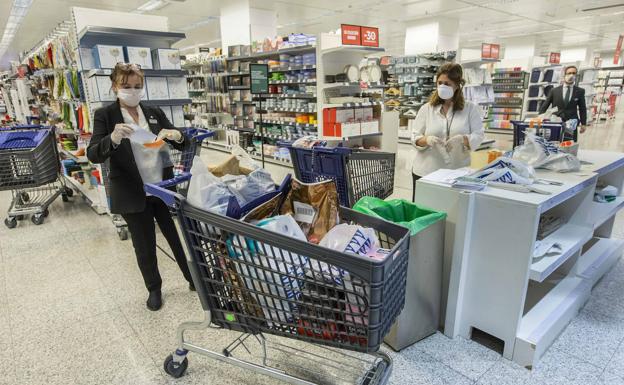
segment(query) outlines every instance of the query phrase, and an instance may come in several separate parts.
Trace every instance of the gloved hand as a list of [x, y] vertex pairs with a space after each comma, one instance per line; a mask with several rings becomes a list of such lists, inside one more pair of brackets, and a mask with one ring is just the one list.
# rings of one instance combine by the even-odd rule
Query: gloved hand
[[427, 146], [432, 147], [436, 145], [443, 145], [444, 143], [444, 141], [440, 137], [431, 135], [433, 136], [426, 136], [426, 138], [425, 138]]
[[464, 135], [455, 135], [446, 141], [446, 147], [448, 152], [450, 152], [455, 149], [459, 149], [457, 148], [463, 149], [465, 142]]
[[181, 132], [177, 130], [173, 129], [163, 129], [157, 135], [158, 139], [166, 139], [177, 142], [181, 142], [183, 137]]
[[111, 140], [113, 144], [118, 145], [120, 144], [122, 139], [127, 138], [134, 132], [133, 128], [126, 124], [121, 123], [117, 123], [119, 124], [116, 124], [114, 129], [110, 136], [111, 136]]

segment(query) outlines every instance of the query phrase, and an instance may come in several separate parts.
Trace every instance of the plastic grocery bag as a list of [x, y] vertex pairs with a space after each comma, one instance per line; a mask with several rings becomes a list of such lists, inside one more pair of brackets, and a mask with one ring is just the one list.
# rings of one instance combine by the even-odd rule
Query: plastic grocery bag
[[374, 229], [361, 227], [357, 225], [343, 224], [339, 224], [331, 229], [323, 238], [319, 244], [321, 246], [340, 251], [364, 256], [373, 255], [378, 248], [379, 242]]
[[170, 155], [168, 146], [162, 146], [155, 148], [146, 147], [142, 144], [130, 141], [132, 150], [138, 170], [144, 184], [149, 183], [157, 183], [162, 181], [164, 168], [173, 166]]
[[261, 167], [241, 146], [235, 145], [232, 147], [231, 154], [237, 157], [239, 162], [239, 166], [247, 169], [254, 170]]
[[375, 217], [384, 219], [410, 229], [410, 234], [414, 235], [436, 222], [446, 218], [446, 213], [436, 211], [417, 205], [412, 202], [402, 199], [384, 200], [373, 197], [363, 197], [353, 206], [353, 210]]
[[253, 171], [248, 175], [224, 175], [221, 179], [236, 198], [241, 207], [254, 200], [270, 192], [275, 191], [275, 185], [270, 174], [265, 169], [259, 168]]
[[[296, 304], [283, 299], [283, 297], [293, 301], [301, 299], [301, 280], [305, 274], [304, 268], [308, 261], [308, 257], [285, 253], [281, 248], [256, 241], [252, 239], [246, 239], [246, 248], [243, 254], [238, 256], [246, 259], [250, 264], [240, 270], [240, 274], [245, 277], [246, 286], [251, 291], [262, 308], [265, 318], [281, 322], [293, 322], [294, 316], [298, 309]], [[254, 221], [255, 225], [279, 234], [306, 241], [305, 235], [295, 220], [291, 215], [280, 215], [258, 221]], [[229, 255], [237, 255], [236, 250], [230, 246]], [[270, 327], [272, 322], [268, 322]]]
[[540, 168], [547, 169], [559, 172], [568, 172], [580, 170], [580, 162], [577, 157], [571, 154], [561, 152], [557, 145], [551, 143], [542, 138], [527, 132], [524, 144], [515, 148], [513, 152], [513, 159], [522, 161], [536, 168]]
[[231, 199], [236, 199], [225, 184], [221, 180], [210, 173], [201, 159], [197, 156], [194, 156], [193, 163], [190, 171], [192, 176], [189, 185], [187, 196], [187, 201], [193, 206], [208, 211], [214, 212], [225, 216], [230, 203]]

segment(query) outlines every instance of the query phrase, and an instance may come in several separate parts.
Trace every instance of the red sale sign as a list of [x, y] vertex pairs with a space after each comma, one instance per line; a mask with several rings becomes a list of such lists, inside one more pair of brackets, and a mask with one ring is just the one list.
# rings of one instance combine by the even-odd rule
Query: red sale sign
[[618, 65], [619, 63], [620, 56], [623, 43], [624, 39], [624, 35], [620, 35], [617, 43], [613, 61], [613, 64]]
[[482, 59], [487, 59], [491, 58], [491, 44], [483, 43], [482, 44], [482, 56], [481, 54]]
[[549, 56], [549, 63], [552, 64], [560, 64], [560, 53], [556, 52], [551, 52]]
[[379, 32], [378, 28], [373, 27], [369, 27], [361, 26], [361, 45], [364, 46], [375, 47], [379, 47]]
[[345, 45], [362, 45], [362, 34], [361, 27], [353, 25], [341, 24], [342, 44]]
[[490, 44], [491, 49], [490, 50], [490, 58], [495, 59], [499, 59], [500, 45], [496, 44]]

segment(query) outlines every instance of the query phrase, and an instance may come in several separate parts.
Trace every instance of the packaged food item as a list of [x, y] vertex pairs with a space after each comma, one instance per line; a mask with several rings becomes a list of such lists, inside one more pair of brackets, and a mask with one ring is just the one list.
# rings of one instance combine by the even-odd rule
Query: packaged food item
[[280, 210], [280, 214], [291, 214], [301, 227], [309, 242], [318, 244], [328, 231], [339, 223], [339, 205], [337, 189], [333, 180], [327, 180], [309, 184], [293, 179], [290, 190]]

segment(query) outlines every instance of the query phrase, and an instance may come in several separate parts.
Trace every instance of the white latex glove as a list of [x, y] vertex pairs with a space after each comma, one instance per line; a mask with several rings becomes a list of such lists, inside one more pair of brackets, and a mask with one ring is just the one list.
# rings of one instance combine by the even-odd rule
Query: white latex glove
[[163, 129], [158, 133], [157, 138], [160, 139], [166, 139], [177, 142], [181, 142], [182, 140], [182, 134], [180, 131], [173, 129]]
[[114, 129], [112, 133], [111, 134], [111, 140], [113, 144], [118, 145], [120, 144], [122, 139], [127, 138], [134, 132], [133, 128], [126, 124], [121, 123], [117, 123], [119, 124], [116, 124]]
[[446, 147], [448, 152], [450, 152], [453, 150], [459, 149], [463, 149], [464, 143], [464, 136], [462, 135], [456, 135], [447, 140], [446, 143]]
[[444, 145], [444, 141], [439, 137], [435, 136], [426, 136], [426, 142], [429, 147], [433, 147], [436, 145]]

